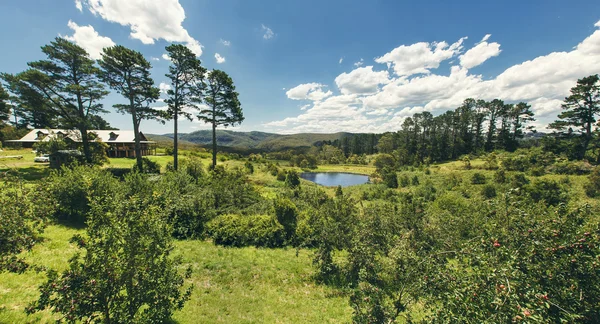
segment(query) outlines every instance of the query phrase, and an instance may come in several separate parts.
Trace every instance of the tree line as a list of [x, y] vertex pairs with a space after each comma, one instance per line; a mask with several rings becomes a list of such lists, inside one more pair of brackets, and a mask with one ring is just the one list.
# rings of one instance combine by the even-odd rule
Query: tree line
[[163, 123], [167, 120], [174, 120], [174, 168], [177, 169], [177, 149], [178, 117], [191, 119], [195, 115], [200, 120], [213, 125], [213, 168], [216, 163], [216, 127], [240, 124], [244, 119], [240, 102], [232, 79], [225, 72], [218, 70], [207, 71], [192, 51], [180, 44], [171, 44], [166, 49], [171, 62], [167, 76], [171, 82], [171, 87], [167, 92], [167, 111], [160, 110], [152, 105], [160, 98], [160, 91], [149, 73], [153, 65], [140, 53], [120, 45], [104, 48], [99, 61], [94, 61], [83, 47], [59, 37], [41, 48], [47, 59], [28, 62], [28, 70], [15, 74], [1, 73], [0, 77], [4, 82], [6, 89], [0, 85], [0, 122], [6, 123], [14, 116], [14, 127], [55, 128], [59, 127], [77, 130], [81, 133], [82, 150], [88, 164], [93, 162], [88, 130], [112, 128], [99, 114], [108, 113], [101, 101], [109, 94], [109, 89], [123, 96], [126, 102], [113, 105], [116, 111], [131, 117], [135, 140], [135, 153], [139, 170], [143, 168], [140, 140], [140, 125], [143, 120], [155, 120]]

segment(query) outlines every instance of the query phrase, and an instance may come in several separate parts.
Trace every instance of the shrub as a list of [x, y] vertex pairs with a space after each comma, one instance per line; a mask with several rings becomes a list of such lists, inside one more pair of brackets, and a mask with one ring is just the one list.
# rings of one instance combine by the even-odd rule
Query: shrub
[[279, 181], [283, 181], [282, 182], [286, 180], [286, 173], [282, 170], [278, 170], [277, 174], [277, 178], [275, 178]]
[[411, 180], [411, 184], [414, 186], [419, 185], [419, 179], [417, 175], [414, 175]]
[[467, 155], [463, 156], [461, 159], [462, 163], [463, 161], [463, 166], [466, 170], [470, 170], [472, 168], [471, 164], [471, 160], [469, 156]]
[[46, 225], [47, 215], [52, 213], [54, 201], [50, 200], [44, 191], [32, 190], [23, 186], [19, 182], [0, 182], [0, 272], [7, 271], [20, 273], [24, 271], [30, 266], [19, 256], [21, 252], [31, 250], [34, 245], [42, 239], [40, 237]]
[[600, 194], [600, 167], [596, 167], [592, 173], [588, 176], [588, 182], [584, 187], [587, 196], [591, 198], [596, 197]]
[[511, 184], [512, 188], [517, 188], [521, 189], [522, 188], [526, 185], [529, 184], [529, 179], [522, 173], [515, 173], [511, 178]]
[[486, 182], [486, 176], [481, 173], [477, 172], [473, 174], [471, 178], [471, 184], [485, 184]]
[[399, 185], [402, 187], [406, 187], [410, 185], [410, 180], [408, 176], [409, 175], [403, 174], [399, 177]]
[[296, 232], [298, 211], [294, 203], [287, 198], [279, 197], [274, 202], [274, 208], [276, 217], [278, 222], [282, 225], [285, 232], [285, 240], [291, 241], [294, 237], [294, 233]]
[[482, 195], [485, 199], [491, 199], [497, 196], [495, 185], [488, 184], [484, 186], [483, 186], [481, 191]]
[[[68, 322], [83, 322], [100, 321], [106, 323], [160, 323], [167, 322], [174, 311], [182, 308], [191, 295], [191, 287], [181, 292], [185, 278], [177, 272], [180, 261], [171, 257], [172, 245], [171, 231], [160, 209], [150, 201], [137, 197], [126, 199], [118, 198], [101, 203], [94, 203], [85, 236], [77, 234], [70, 240], [86, 253], [76, 255], [69, 260], [69, 269], [60, 274], [54, 271], [48, 271], [48, 281], [40, 286], [40, 298], [28, 306], [27, 312], [32, 313], [50, 308], [53, 312], [61, 313]], [[187, 269], [186, 277], [191, 276], [191, 268]]]
[[546, 179], [538, 179], [531, 184], [527, 189], [529, 196], [535, 201], [544, 201], [546, 205], [555, 206], [561, 203], [565, 203], [568, 201], [568, 197], [566, 193], [557, 182], [552, 180]]
[[494, 181], [497, 183], [501, 184], [506, 183], [507, 179], [506, 173], [504, 168], [501, 167], [497, 169], [494, 174]]
[[514, 156], [509, 156], [505, 157], [502, 161], [502, 167], [509, 171], [518, 171], [523, 172], [527, 170], [530, 166], [531, 164], [527, 156], [523, 155], [512, 155]]
[[289, 170], [285, 176], [285, 185], [290, 188], [295, 188], [299, 186], [300, 184], [300, 179], [298, 173], [294, 170]]
[[86, 221], [92, 199], [105, 199], [119, 191], [119, 183], [108, 171], [96, 167], [82, 166], [77, 166], [71, 169], [64, 167], [58, 171], [54, 171], [48, 178], [44, 188], [56, 205], [54, 213], [54, 218], [78, 225], [83, 225]]
[[557, 174], [577, 175], [581, 175], [588, 174], [593, 171], [593, 166], [585, 161], [572, 161], [564, 160], [554, 163], [550, 168], [550, 172]]
[[533, 176], [537, 177], [541, 176], [545, 174], [545, 167], [541, 166], [535, 166], [530, 169], [530, 174]]
[[489, 170], [493, 170], [498, 169], [498, 161], [497, 154], [493, 152], [487, 154], [484, 159], [485, 160], [484, 167], [485, 169]]
[[253, 245], [259, 247], [275, 247], [282, 246], [284, 242], [285, 231], [282, 225], [278, 223], [274, 216], [266, 215], [258, 215], [244, 216], [236, 214], [220, 215], [207, 224], [207, 231], [217, 245], [232, 246], [239, 247]]
[[141, 172], [151, 174], [155, 174], [160, 173], [161, 168], [159, 164], [157, 162], [153, 161], [146, 157], [142, 157], [142, 170], [139, 170], [137, 164], [135, 164], [131, 169], [135, 172]]
[[388, 168], [385, 168], [385, 169], [381, 171], [383, 183], [389, 188], [398, 188], [398, 180], [397, 175], [395, 171]]
[[252, 163], [248, 161], [244, 164], [244, 166], [246, 170], [249, 174], [253, 174], [254, 172], [254, 167]]

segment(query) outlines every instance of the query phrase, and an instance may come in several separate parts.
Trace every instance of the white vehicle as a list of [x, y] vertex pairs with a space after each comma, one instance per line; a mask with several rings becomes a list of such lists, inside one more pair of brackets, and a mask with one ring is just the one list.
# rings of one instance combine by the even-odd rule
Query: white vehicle
[[49, 162], [49, 155], [47, 154], [43, 154], [45, 155], [39, 156], [34, 158], [34, 162], [38, 162], [43, 163]]

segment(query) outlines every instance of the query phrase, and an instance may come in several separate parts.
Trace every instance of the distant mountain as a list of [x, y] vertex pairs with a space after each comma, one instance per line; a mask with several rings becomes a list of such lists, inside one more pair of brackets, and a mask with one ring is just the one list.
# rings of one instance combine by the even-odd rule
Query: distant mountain
[[[258, 151], [277, 151], [291, 149], [308, 148], [318, 142], [340, 140], [345, 137], [350, 137], [355, 134], [342, 132], [331, 134], [323, 134], [303, 133], [286, 135], [254, 131], [250, 132], [241, 132], [226, 130], [217, 130], [217, 145], [220, 147], [226, 147], [244, 149], [248, 149]], [[202, 130], [198, 131], [179, 135], [180, 143], [195, 144], [205, 147], [212, 145], [212, 130]], [[173, 134], [155, 135], [148, 135], [148, 138], [152, 140], [157, 141], [159, 145], [168, 141], [172, 144]]]

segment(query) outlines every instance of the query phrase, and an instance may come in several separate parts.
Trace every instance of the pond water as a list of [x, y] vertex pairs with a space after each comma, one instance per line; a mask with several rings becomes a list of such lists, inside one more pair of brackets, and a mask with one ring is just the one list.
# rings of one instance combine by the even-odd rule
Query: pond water
[[305, 172], [300, 174], [300, 177], [306, 180], [308, 180], [324, 186], [336, 186], [340, 185], [343, 187], [368, 183], [370, 178], [366, 175], [346, 173], [328, 172]]

